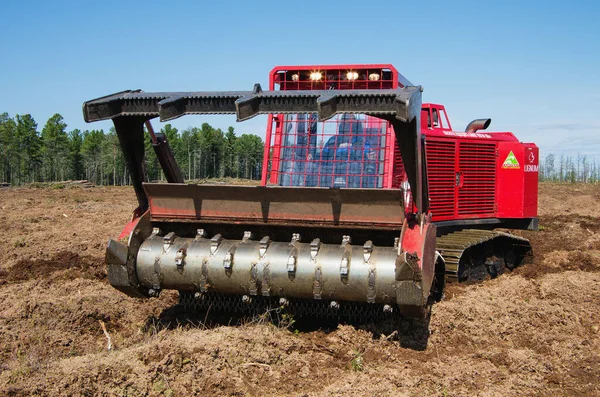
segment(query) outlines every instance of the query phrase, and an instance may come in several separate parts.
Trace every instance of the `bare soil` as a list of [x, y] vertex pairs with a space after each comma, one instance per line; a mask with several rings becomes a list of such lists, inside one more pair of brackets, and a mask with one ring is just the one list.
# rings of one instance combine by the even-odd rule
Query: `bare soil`
[[[403, 323], [394, 338], [384, 325], [359, 327], [341, 324], [288, 328], [257, 318], [233, 325], [209, 315], [198, 316], [178, 311], [176, 293], [165, 293], [159, 299], [135, 300], [109, 287], [103, 262], [105, 243], [119, 233], [136, 205], [132, 188], [0, 189], [0, 395], [149, 396], [247, 396], [280, 395], [303, 396], [357, 395], [378, 396], [506, 396], [539, 395], [600, 396], [600, 186], [542, 184], [540, 188], [540, 232], [517, 232], [533, 241], [534, 263], [478, 285], [450, 285], [443, 300], [434, 306], [429, 324]], [[105, 325], [114, 349], [109, 351], [101, 323]]]

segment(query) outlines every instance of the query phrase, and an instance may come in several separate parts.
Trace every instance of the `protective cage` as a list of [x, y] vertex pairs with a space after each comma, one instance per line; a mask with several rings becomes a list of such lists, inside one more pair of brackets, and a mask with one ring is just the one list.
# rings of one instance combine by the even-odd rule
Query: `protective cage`
[[315, 114], [300, 114], [296, 115], [283, 115], [283, 122], [276, 129], [276, 142], [273, 148], [270, 164], [270, 183], [282, 186], [332, 187], [351, 188], [378, 188], [389, 187], [391, 183], [389, 164], [385, 157], [389, 154], [388, 142], [391, 135], [387, 122], [373, 117], [351, 114], [339, 116], [323, 122], [317, 122]]
[[[399, 149], [392, 126], [380, 118], [357, 114], [343, 114], [319, 123], [315, 114], [279, 114], [272, 117], [267, 128], [267, 137], [264, 166], [269, 168], [263, 183], [282, 186], [332, 187], [351, 188], [399, 188], [406, 178]], [[308, 67], [303, 68], [280, 66], [274, 68], [270, 73], [269, 89], [282, 91], [347, 90], [386, 90], [413, 85], [390, 65], [333, 65], [314, 68]]]

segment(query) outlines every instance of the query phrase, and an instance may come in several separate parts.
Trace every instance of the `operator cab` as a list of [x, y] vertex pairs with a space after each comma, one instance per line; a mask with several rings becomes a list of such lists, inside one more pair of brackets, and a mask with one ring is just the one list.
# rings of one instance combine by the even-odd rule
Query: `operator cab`
[[421, 128], [423, 132], [431, 131], [435, 130], [440, 131], [452, 131], [452, 128], [446, 112], [444, 106], [439, 104], [423, 103], [421, 111]]
[[[323, 122], [318, 122], [315, 114], [280, 114], [270, 116], [266, 134], [269, 151], [265, 150], [265, 155], [270, 157], [268, 171], [263, 174], [263, 184], [300, 187], [358, 188], [391, 188], [400, 186], [397, 175], [404, 172], [400, 162], [393, 160], [398, 157], [394, 133], [389, 123], [381, 119], [361, 114], [341, 114]], [[275, 67], [270, 74], [270, 89], [287, 91], [302, 90], [346, 90], [367, 89], [371, 90], [394, 89], [411, 84], [393, 66], [387, 65], [376, 65]]]

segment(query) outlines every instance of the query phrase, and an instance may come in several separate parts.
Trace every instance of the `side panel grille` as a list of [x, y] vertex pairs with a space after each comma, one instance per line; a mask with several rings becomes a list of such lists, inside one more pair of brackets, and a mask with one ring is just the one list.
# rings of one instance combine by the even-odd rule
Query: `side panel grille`
[[426, 142], [427, 175], [429, 184], [430, 208], [433, 215], [433, 220], [442, 220], [446, 218], [453, 218], [455, 214], [455, 168], [456, 142], [451, 140], [438, 140], [428, 139]]
[[474, 214], [494, 216], [495, 209], [496, 156], [496, 143], [470, 142], [459, 142], [459, 169], [461, 173], [462, 181], [458, 197], [458, 215], [470, 215]]

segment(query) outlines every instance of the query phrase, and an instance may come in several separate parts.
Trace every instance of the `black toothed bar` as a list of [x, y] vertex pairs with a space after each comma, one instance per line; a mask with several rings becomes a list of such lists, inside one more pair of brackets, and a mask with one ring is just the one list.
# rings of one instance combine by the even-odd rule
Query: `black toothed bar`
[[421, 101], [421, 86], [413, 86], [390, 90], [356, 90], [274, 91], [262, 91], [260, 85], [256, 84], [253, 91], [197, 92], [170, 92], [148, 93], [139, 90], [122, 92], [85, 102], [83, 106], [84, 119], [87, 123], [122, 116], [160, 117], [161, 121], [166, 121], [190, 114], [236, 114], [238, 121], [243, 121], [260, 114], [297, 113], [317, 113], [320, 121], [326, 120], [339, 113], [361, 113], [386, 118], [393, 118], [405, 122], [411, 121], [419, 114]]

